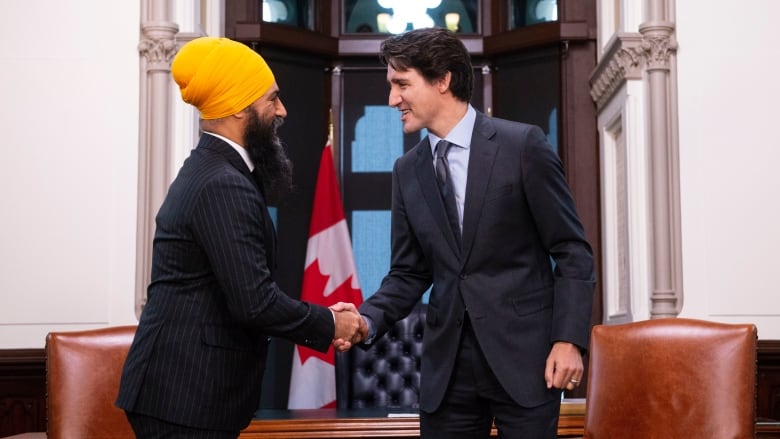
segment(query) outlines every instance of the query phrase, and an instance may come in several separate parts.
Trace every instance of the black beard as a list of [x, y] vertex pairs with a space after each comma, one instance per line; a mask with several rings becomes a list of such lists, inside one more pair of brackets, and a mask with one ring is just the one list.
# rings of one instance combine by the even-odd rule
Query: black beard
[[287, 156], [285, 148], [277, 134], [278, 127], [282, 125], [283, 121], [282, 117], [275, 117], [272, 123], [264, 123], [255, 109], [250, 107], [248, 124], [244, 134], [244, 144], [248, 151], [251, 159], [256, 167], [255, 172], [260, 175], [264, 195], [268, 204], [276, 204], [287, 194], [292, 190], [292, 163]]

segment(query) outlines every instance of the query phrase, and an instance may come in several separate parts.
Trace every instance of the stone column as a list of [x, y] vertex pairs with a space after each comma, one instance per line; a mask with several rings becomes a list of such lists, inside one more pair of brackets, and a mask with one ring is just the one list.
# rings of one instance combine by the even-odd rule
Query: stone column
[[171, 20], [171, 4], [169, 0], [142, 0], [141, 10], [141, 35], [138, 47], [140, 58], [140, 82], [138, 178], [138, 189], [136, 281], [136, 315], [139, 316], [146, 299], [146, 289], [150, 280], [152, 243], [155, 226], [155, 216], [163, 200], [170, 180], [169, 152], [170, 134], [170, 65], [176, 50], [175, 36], [179, 27]]
[[644, 53], [648, 88], [649, 120], [650, 170], [652, 197], [652, 249], [653, 259], [650, 313], [651, 318], [675, 317], [679, 312], [682, 299], [681, 265], [679, 202], [679, 173], [676, 134], [671, 131], [671, 120], [676, 117], [676, 105], [673, 105], [670, 90], [670, 62], [677, 45], [673, 38], [675, 24], [670, 21], [666, 0], [647, 0], [648, 21], [639, 26], [639, 31], [643, 38], [642, 47]]

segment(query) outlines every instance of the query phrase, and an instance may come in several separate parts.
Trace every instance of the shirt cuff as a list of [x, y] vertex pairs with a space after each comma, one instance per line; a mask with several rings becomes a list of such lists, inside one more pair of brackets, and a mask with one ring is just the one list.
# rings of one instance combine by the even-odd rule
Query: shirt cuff
[[376, 335], [376, 326], [372, 318], [366, 315], [361, 314], [365, 321], [368, 327], [368, 334], [367, 338], [362, 342], [367, 345], [372, 344]]

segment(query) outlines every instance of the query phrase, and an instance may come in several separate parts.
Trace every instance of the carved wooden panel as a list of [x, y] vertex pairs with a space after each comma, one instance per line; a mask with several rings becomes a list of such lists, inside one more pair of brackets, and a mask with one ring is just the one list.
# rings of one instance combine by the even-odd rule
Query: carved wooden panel
[[0, 350], [0, 437], [28, 432], [45, 431], [46, 427], [45, 388], [45, 354], [43, 349], [26, 349], [22, 350]]
[[757, 415], [759, 419], [770, 419], [780, 421], [780, 340], [759, 340], [758, 349], [757, 404]]

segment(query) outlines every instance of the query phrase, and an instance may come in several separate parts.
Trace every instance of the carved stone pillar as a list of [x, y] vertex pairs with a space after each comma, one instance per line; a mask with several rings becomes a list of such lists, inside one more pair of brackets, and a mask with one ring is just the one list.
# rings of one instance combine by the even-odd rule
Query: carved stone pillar
[[679, 312], [682, 299], [682, 285], [679, 267], [681, 263], [679, 201], [679, 173], [676, 135], [670, 129], [670, 118], [677, 116], [671, 105], [670, 83], [671, 58], [677, 47], [673, 38], [674, 24], [668, 21], [665, 0], [650, 0], [648, 21], [639, 26], [639, 30], [642, 35], [648, 85], [649, 122], [650, 168], [652, 195], [652, 237], [653, 268], [650, 312], [651, 318], [675, 317]]
[[176, 52], [176, 44], [174, 39], [179, 27], [171, 21], [171, 3], [167, 0], [143, 0], [142, 8], [141, 36], [138, 47], [140, 58], [140, 104], [139, 125], [138, 190], [136, 281], [136, 315], [139, 316], [146, 299], [146, 289], [150, 280], [152, 243], [155, 226], [155, 216], [163, 200], [170, 180], [169, 152], [170, 134], [170, 64]]

